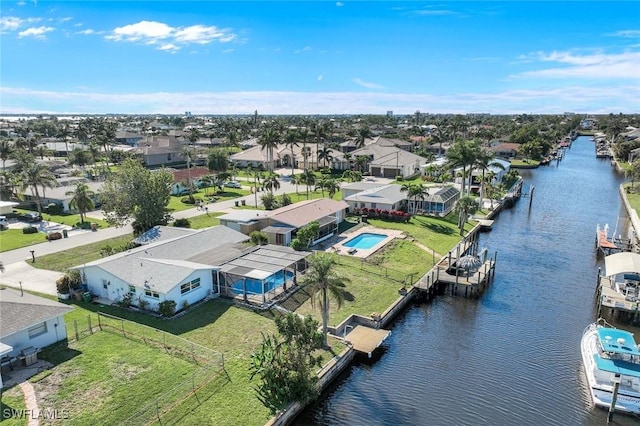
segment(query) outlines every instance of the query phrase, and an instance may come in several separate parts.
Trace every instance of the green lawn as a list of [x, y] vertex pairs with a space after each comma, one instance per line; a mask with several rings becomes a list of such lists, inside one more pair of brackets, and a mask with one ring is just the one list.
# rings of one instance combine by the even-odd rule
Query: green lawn
[[202, 368], [197, 365], [182, 358], [170, 355], [154, 347], [150, 347], [110, 332], [97, 332], [92, 335], [70, 343], [68, 347], [63, 343], [52, 346], [43, 351], [40, 357], [53, 363], [55, 367], [48, 375], [34, 384], [40, 408], [54, 408], [60, 410], [67, 410], [69, 417], [64, 424], [75, 425], [95, 424], [97, 418], [101, 424], [120, 424], [135, 413], [138, 409], [163, 394], [171, 387], [188, 379]]
[[12, 250], [47, 241], [44, 233], [24, 234], [21, 229], [8, 229], [0, 231], [0, 252]]
[[[396, 240], [386, 246], [379, 252], [370, 257], [364, 262], [358, 258], [341, 255], [335, 255], [338, 263], [337, 272], [345, 277], [349, 277], [350, 281], [344, 288], [346, 297], [340, 310], [334, 300], [330, 300], [330, 324], [336, 325], [352, 314], [367, 316], [374, 312], [383, 313], [398, 297], [398, 291], [405, 281], [410, 287], [412, 281], [416, 281], [433, 266], [432, 255], [417, 247], [413, 242], [406, 240]], [[294, 310], [298, 313], [304, 315], [312, 315], [316, 320], [321, 321], [321, 315], [318, 306], [312, 307], [309, 294], [303, 288], [283, 304], [288, 309]]]
[[539, 166], [540, 162], [541, 161], [535, 160], [525, 160], [515, 159], [510, 161], [512, 169], [513, 168], [535, 168]]
[[27, 409], [24, 400], [24, 395], [19, 386], [15, 386], [0, 393], [0, 421], [3, 426], [23, 426], [27, 423], [24, 418], [20, 420], [19, 414], [15, 416], [11, 415], [12, 411], [10, 410], [18, 410], [16, 411]]
[[[21, 248], [47, 241], [45, 234], [41, 232], [32, 234], [23, 234], [21, 229], [9, 229], [0, 231], [0, 252]], [[47, 221], [59, 223], [71, 226], [75, 226], [76, 224], [80, 223], [80, 219], [79, 215], [69, 214], [71, 215], [51, 215], [43, 213], [43, 219]], [[105, 228], [109, 226], [107, 222], [102, 220], [90, 218], [86, 218], [86, 222], [96, 223], [99, 228]], [[15, 209], [16, 212], [21, 213], [29, 212], [29, 210]], [[25, 223], [24, 228], [31, 224]], [[33, 226], [39, 225], [34, 222]]]
[[65, 251], [37, 257], [35, 263], [30, 263], [30, 265], [40, 269], [52, 270], [65, 273], [71, 267], [76, 266], [96, 260], [101, 258], [100, 251], [108, 245], [114, 248], [124, 246], [133, 239], [133, 234], [123, 236], [114, 238], [65, 250]]
[[[630, 193], [628, 192], [625, 194], [631, 206], [636, 212], [640, 212], [640, 192], [632, 192]], [[631, 187], [631, 183], [625, 183], [624, 186], [625, 190], [629, 189], [630, 191]], [[636, 183], [634, 186], [634, 191], [636, 190], [640, 190], [640, 185]]]
[[[73, 320], [77, 321], [79, 329], [86, 328], [87, 315], [92, 315], [92, 325], [97, 325], [96, 310], [118, 316], [174, 334], [224, 354], [225, 367], [230, 379], [220, 381], [210, 397], [200, 405], [195, 401], [186, 401], [187, 409], [179, 406], [175, 411], [187, 413], [176, 424], [263, 425], [269, 418], [269, 412], [257, 399], [254, 389], [255, 383], [249, 380], [249, 369], [250, 355], [262, 340], [262, 333], [275, 333], [275, 325], [269, 312], [261, 314], [237, 307], [224, 299], [207, 302], [195, 308], [182, 317], [169, 321], [113, 307], [102, 306], [80, 302], [71, 302], [76, 308], [65, 316], [68, 330], [73, 337]], [[121, 343], [96, 341], [95, 337], [108, 332], [99, 332], [76, 343], [90, 342], [97, 346], [80, 348], [73, 342], [71, 348], [88, 355], [89, 351], [99, 354], [105, 352], [121, 353], [121, 347], [128, 346], [132, 358], [149, 359], [146, 346], [135, 343], [129, 345], [129, 341], [118, 337]], [[163, 382], [167, 387], [171, 381], [163, 379], [163, 359], [159, 358], [159, 369], [145, 370], [148, 385], [136, 389], [140, 399], [148, 401], [157, 385]], [[96, 372], [81, 380], [85, 387], [95, 388], [101, 396], [110, 385], [111, 376], [101, 377], [98, 370], [108, 364], [108, 359], [98, 363]], [[344, 349], [345, 345], [332, 339], [333, 352], [323, 351], [322, 355], [325, 362]], [[78, 385], [71, 381], [67, 389], [66, 380], [60, 390], [66, 395], [74, 395]], [[71, 363], [63, 372], [75, 371], [76, 365]], [[125, 403], [126, 408], [133, 414], [135, 404]], [[62, 364], [53, 370], [55, 374]], [[134, 323], [126, 327], [135, 327]], [[111, 421], [104, 424], [116, 424]]]
[[[42, 213], [43, 220], [57, 223], [74, 227], [80, 224], [80, 214], [67, 214], [53, 215], [46, 213]], [[89, 217], [85, 217], [85, 222], [93, 223], [97, 224], [98, 228], [106, 228], [110, 226], [106, 221]], [[14, 209], [14, 211], [20, 214], [31, 212], [31, 210], [18, 209]]]
[[217, 212], [209, 212], [209, 215], [205, 214], [188, 218], [191, 225], [190, 228], [195, 229], [200, 229], [215, 226], [220, 224], [220, 220], [216, 217], [223, 215], [225, 213]]

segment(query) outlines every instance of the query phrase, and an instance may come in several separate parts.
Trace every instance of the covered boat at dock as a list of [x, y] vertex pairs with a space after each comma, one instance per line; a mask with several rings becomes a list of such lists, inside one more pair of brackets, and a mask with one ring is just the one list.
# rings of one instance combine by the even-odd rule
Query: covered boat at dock
[[640, 414], [640, 352], [632, 333], [609, 326], [603, 320], [591, 324], [584, 330], [581, 342], [581, 351], [590, 394], [594, 405], [601, 408], [610, 409], [613, 403], [615, 411], [631, 414]]

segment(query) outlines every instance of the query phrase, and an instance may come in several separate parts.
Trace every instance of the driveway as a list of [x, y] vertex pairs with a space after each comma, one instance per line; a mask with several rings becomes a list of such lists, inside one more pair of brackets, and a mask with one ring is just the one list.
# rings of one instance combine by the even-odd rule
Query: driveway
[[5, 270], [0, 277], [1, 283], [11, 287], [20, 288], [21, 284], [23, 289], [53, 295], [57, 294], [55, 281], [63, 275], [62, 273], [34, 268], [24, 261], [15, 263], [5, 265]]

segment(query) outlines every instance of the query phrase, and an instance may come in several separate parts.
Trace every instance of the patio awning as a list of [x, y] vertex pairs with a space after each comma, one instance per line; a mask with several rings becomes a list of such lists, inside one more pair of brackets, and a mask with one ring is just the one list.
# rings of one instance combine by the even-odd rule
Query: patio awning
[[640, 273], [640, 254], [629, 252], [622, 252], [614, 254], [605, 257], [605, 275], [610, 277], [611, 276], [623, 273]]

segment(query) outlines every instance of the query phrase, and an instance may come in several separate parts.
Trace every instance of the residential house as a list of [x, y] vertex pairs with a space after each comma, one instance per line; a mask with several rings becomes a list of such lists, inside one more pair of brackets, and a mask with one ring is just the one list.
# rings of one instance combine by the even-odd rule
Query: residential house
[[495, 156], [500, 157], [507, 159], [511, 159], [517, 156], [520, 144], [514, 143], [502, 143], [497, 145], [489, 147], [488, 150], [494, 153]]
[[121, 130], [116, 132], [115, 140], [116, 144], [126, 145], [130, 146], [134, 146], [138, 144], [144, 138], [141, 134], [124, 130]]
[[[98, 297], [115, 302], [126, 300], [137, 306], [146, 305], [156, 311], [160, 303], [167, 300], [175, 301], [179, 310], [184, 304], [193, 304], [207, 297], [218, 297], [221, 289], [214, 285], [221, 264], [238, 256], [247, 247], [243, 244], [249, 239], [246, 235], [224, 226], [217, 226], [196, 231], [168, 239], [159, 238], [155, 241], [137, 248], [75, 267], [82, 272], [90, 292]], [[162, 226], [149, 231], [155, 234], [162, 233]]]
[[[65, 212], [73, 212], [74, 210], [70, 207], [70, 203], [73, 197], [73, 193], [78, 183], [82, 183], [86, 184], [90, 191], [93, 192], [92, 200], [95, 206], [99, 207], [101, 203], [99, 197], [99, 193], [102, 186], [103, 182], [89, 180], [83, 177], [65, 177], [57, 179], [57, 186], [53, 188], [47, 188], [44, 190], [40, 190], [40, 201], [42, 206], [46, 206], [49, 204], [57, 204]], [[20, 194], [21, 201], [27, 203], [31, 202], [35, 204], [36, 200], [30, 189], [27, 189]]]
[[[0, 353], [5, 361], [10, 363], [18, 359], [25, 353], [31, 353], [39, 351], [40, 349], [67, 338], [66, 328], [63, 316], [74, 309], [73, 307], [45, 298], [9, 288], [1, 288], [0, 293]], [[0, 389], [2, 386], [2, 380], [0, 376]]]
[[189, 179], [192, 185], [204, 176], [211, 174], [207, 167], [192, 167], [189, 169], [172, 169], [173, 181], [170, 193], [173, 195], [180, 195], [189, 190]]
[[401, 185], [395, 184], [386, 184], [388, 185], [378, 186], [360, 191], [343, 199], [349, 206], [351, 210], [358, 208], [378, 209], [391, 211], [394, 210], [399, 210], [406, 204], [407, 194], [406, 192], [401, 191]]
[[182, 151], [183, 145], [173, 136], [151, 136], [139, 141], [134, 153], [140, 157], [145, 166], [149, 167], [167, 165], [178, 163], [182, 163], [186, 160], [182, 156]]
[[320, 199], [308, 200], [299, 202], [270, 211], [255, 211], [247, 210], [235, 211], [219, 217], [220, 224], [249, 235], [252, 231], [263, 231], [267, 236], [270, 244], [283, 245], [288, 246], [299, 228], [303, 227], [314, 221], [318, 221], [320, 226], [319, 236], [316, 243], [336, 233], [339, 225], [345, 220], [348, 203], [325, 198]]

